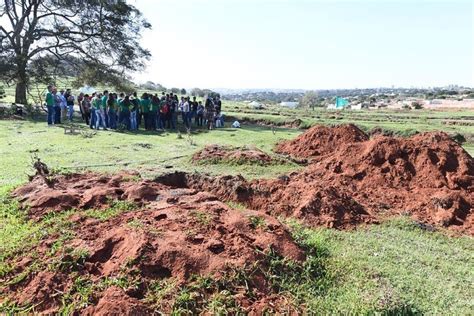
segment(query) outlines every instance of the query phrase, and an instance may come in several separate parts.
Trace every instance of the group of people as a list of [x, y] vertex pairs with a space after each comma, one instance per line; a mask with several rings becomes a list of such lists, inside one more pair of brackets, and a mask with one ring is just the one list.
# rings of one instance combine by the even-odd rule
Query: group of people
[[[81, 93], [76, 97], [83, 121], [93, 129], [110, 129], [137, 130], [142, 126], [147, 130], [177, 129], [178, 117], [182, 118], [182, 123], [187, 129], [191, 129], [193, 125], [201, 127], [205, 125], [209, 130], [224, 125], [224, 117], [221, 112], [222, 104], [219, 96], [205, 98], [205, 104], [193, 97], [183, 97], [179, 98], [176, 94], [163, 92], [162, 95], [145, 93], [139, 97], [136, 92], [129, 94], [122, 93], [118, 94], [109, 92], [106, 90], [102, 93], [87, 94]], [[46, 103], [48, 111], [48, 125], [60, 124], [62, 119], [72, 121], [74, 112], [74, 104], [76, 99], [71, 93], [70, 89], [58, 92], [56, 88], [48, 85], [48, 91], [46, 95]]]
[[70, 89], [65, 90], [67, 91], [62, 90], [58, 92], [56, 87], [48, 86], [48, 90], [46, 94], [46, 102], [48, 110], [48, 115], [47, 117], [48, 125], [59, 124], [63, 121], [67, 120], [72, 121], [73, 117], [74, 109], [75, 98], [72, 94]]

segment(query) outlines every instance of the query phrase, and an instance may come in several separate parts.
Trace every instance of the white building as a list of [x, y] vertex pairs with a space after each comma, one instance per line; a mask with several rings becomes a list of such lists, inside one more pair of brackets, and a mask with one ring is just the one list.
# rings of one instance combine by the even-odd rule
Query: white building
[[298, 106], [299, 102], [290, 102], [286, 101], [288, 102], [282, 102], [278, 105], [290, 108], [296, 108]]

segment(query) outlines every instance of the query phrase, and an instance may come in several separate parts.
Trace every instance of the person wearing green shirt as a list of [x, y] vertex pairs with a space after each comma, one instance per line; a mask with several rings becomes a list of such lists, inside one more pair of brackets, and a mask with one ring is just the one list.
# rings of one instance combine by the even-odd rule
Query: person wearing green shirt
[[140, 103], [140, 107], [141, 113], [143, 113], [145, 129], [148, 130], [150, 129], [150, 116], [149, 114], [150, 110], [150, 106], [151, 102], [148, 94], [146, 93], [144, 93], [142, 97], [142, 99]]
[[48, 126], [52, 126], [54, 121], [55, 112], [54, 111], [54, 107], [55, 103], [53, 93], [53, 86], [49, 85], [48, 84], [47, 89], [46, 96], [45, 96], [48, 114], [47, 117], [47, 122]]
[[101, 98], [101, 111], [103, 115], [105, 118], [105, 124], [108, 128], [109, 127], [108, 124], [109, 120], [107, 110], [107, 102], [109, 95], [109, 94], [108, 90], [104, 90], [103, 94]]
[[[123, 100], [120, 101], [119, 106], [120, 110], [119, 115], [119, 124], [123, 126], [128, 130], [130, 130], [130, 107], [132, 106], [129, 95], [125, 96]], [[121, 94], [122, 98], [123, 94]]]
[[95, 128], [98, 129], [102, 126], [104, 130], [107, 130], [106, 123], [105, 111], [102, 104], [103, 96], [99, 93], [95, 98], [92, 103], [95, 110], [96, 115]]

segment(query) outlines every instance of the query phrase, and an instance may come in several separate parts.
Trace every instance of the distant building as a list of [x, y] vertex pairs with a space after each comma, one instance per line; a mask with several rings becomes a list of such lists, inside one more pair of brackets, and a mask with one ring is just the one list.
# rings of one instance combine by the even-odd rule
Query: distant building
[[278, 105], [290, 108], [296, 108], [299, 104], [299, 102], [290, 102], [286, 101], [288, 102], [282, 102]]
[[264, 106], [260, 103], [256, 101], [252, 101], [252, 102], [248, 104], [253, 107], [255, 109], [262, 109], [263, 107]]

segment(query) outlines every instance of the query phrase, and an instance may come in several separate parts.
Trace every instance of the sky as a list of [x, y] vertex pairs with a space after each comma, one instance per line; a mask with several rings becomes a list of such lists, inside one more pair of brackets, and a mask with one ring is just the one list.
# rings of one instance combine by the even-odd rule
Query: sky
[[452, 84], [474, 87], [474, 1], [465, 0], [436, 1], [414, 0], [384, 1], [264, 0], [130, 0], [131, 4], [140, 9], [153, 27], [142, 35], [142, 45], [151, 51], [153, 57], [148, 63], [146, 70], [136, 75], [135, 80], [139, 82], [152, 81], [168, 87], [190, 88], [269, 89], [326, 89], [382, 87], [423, 87], [444, 86]]

